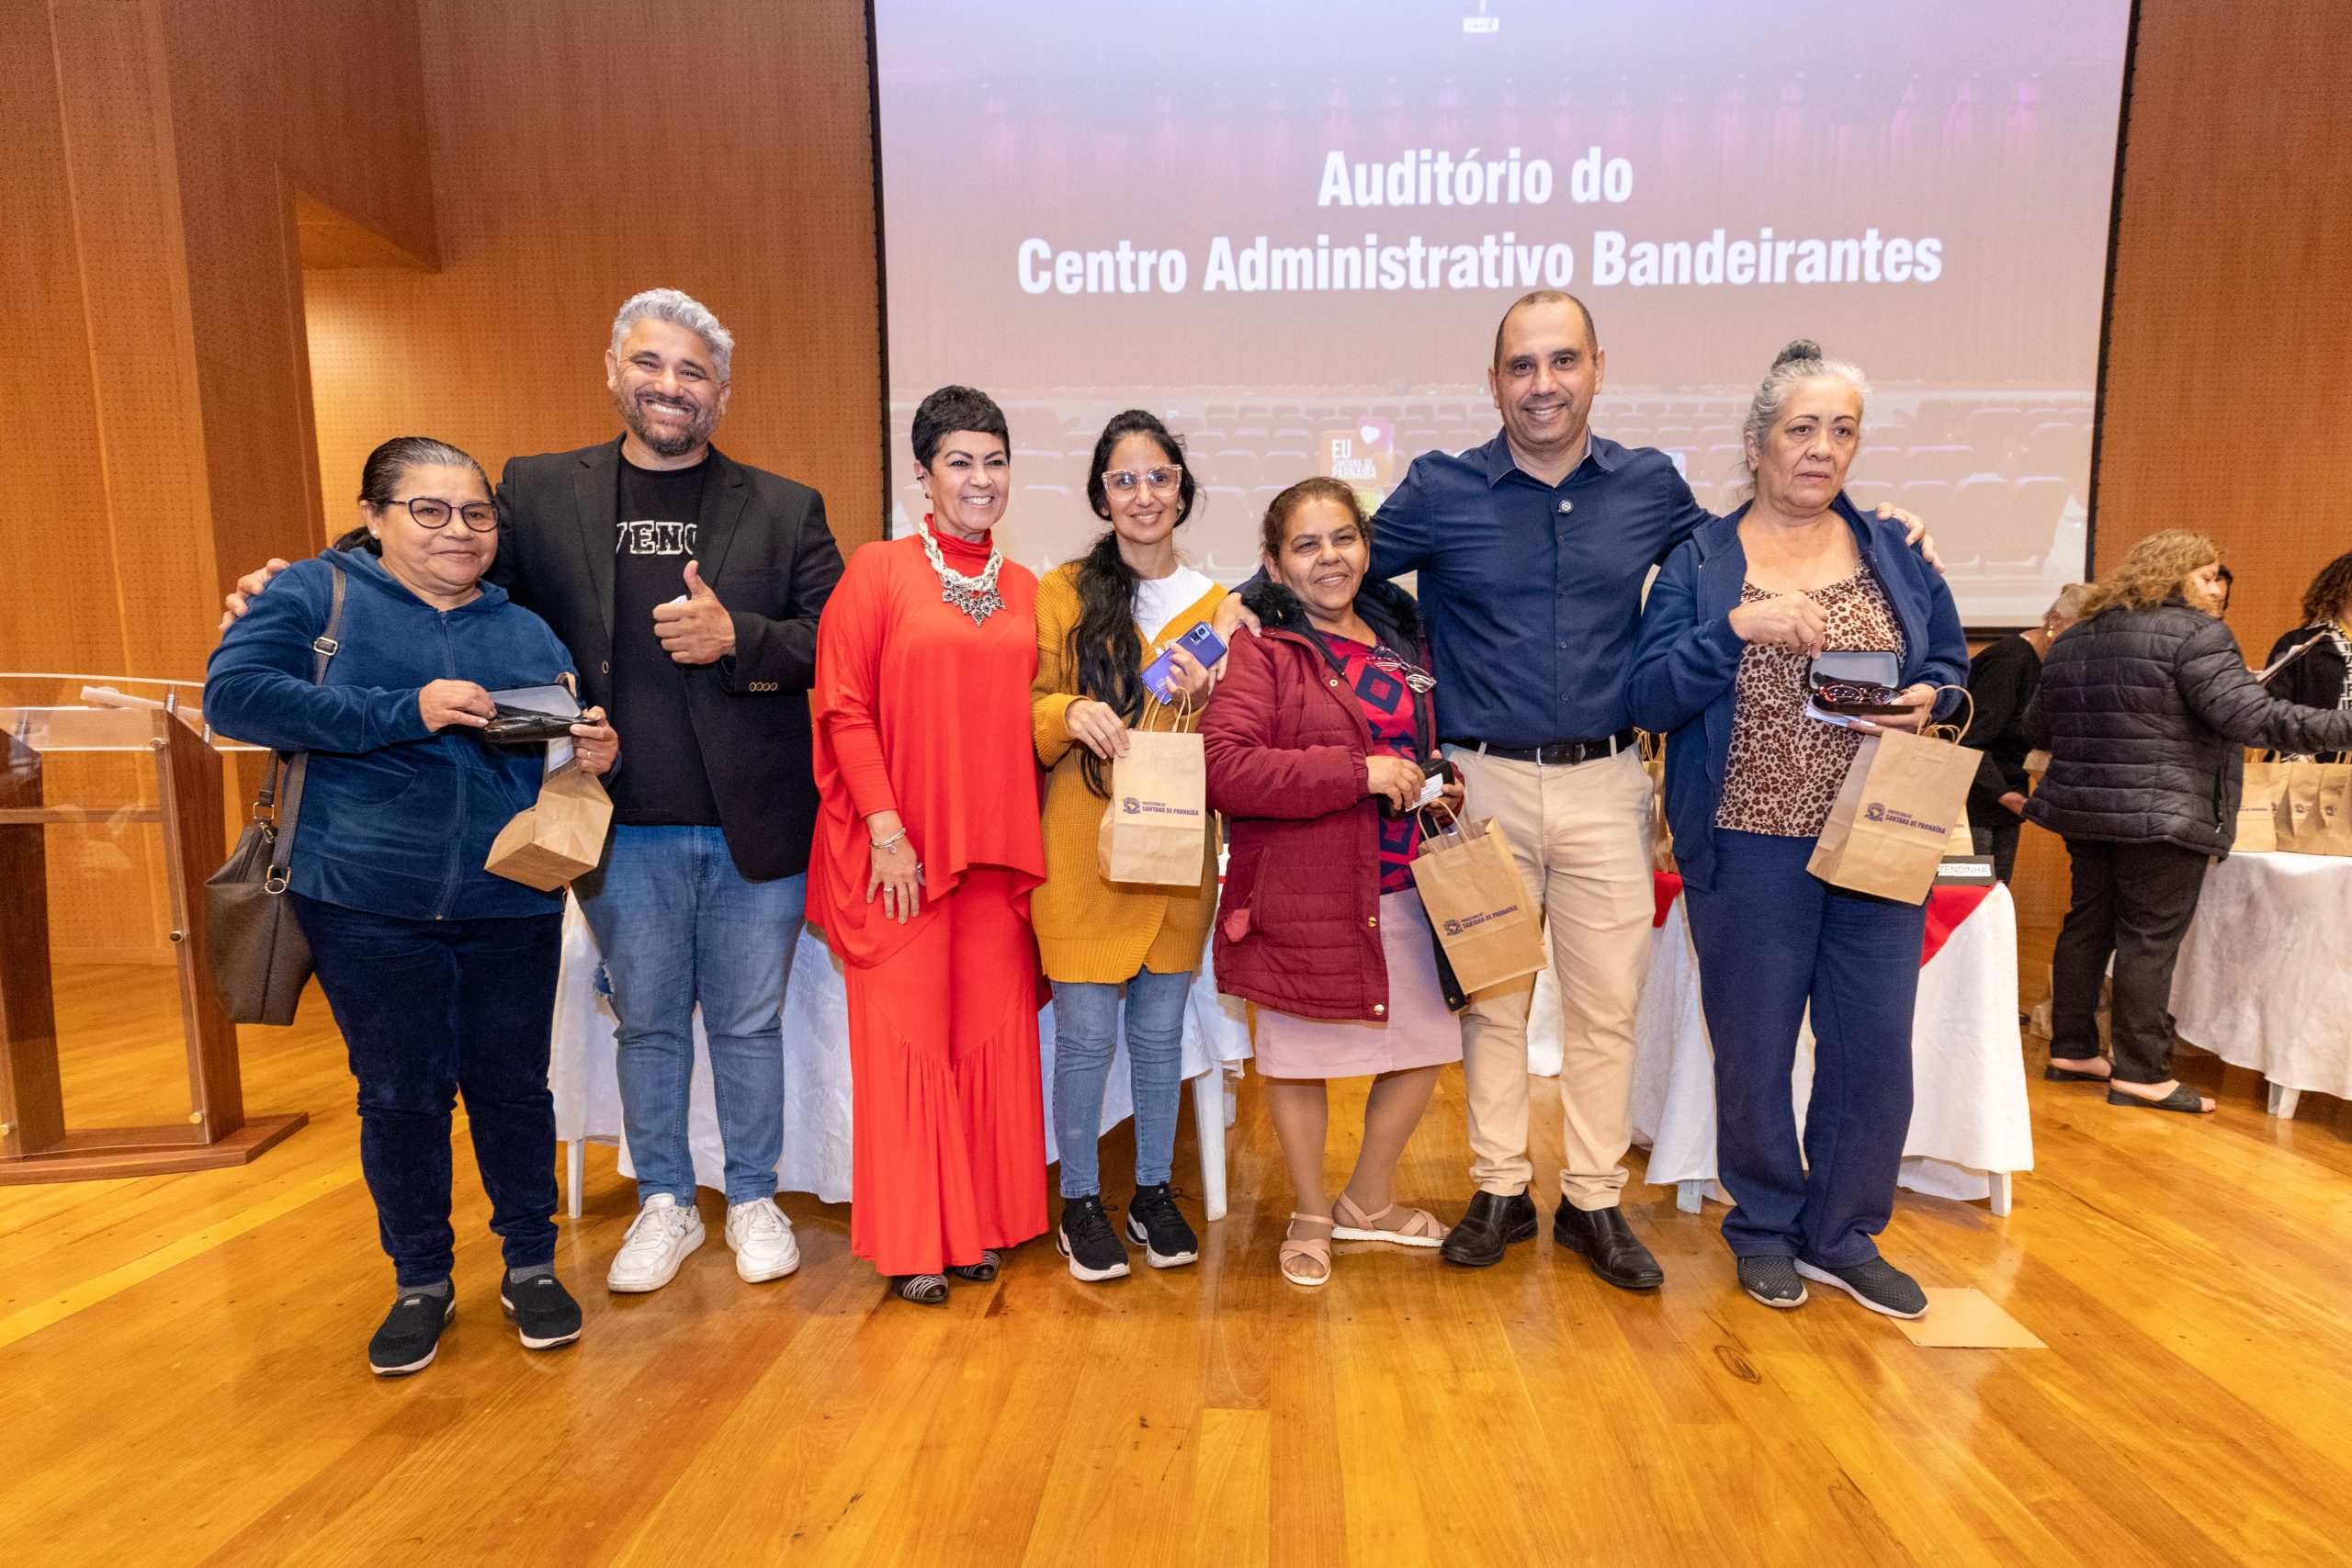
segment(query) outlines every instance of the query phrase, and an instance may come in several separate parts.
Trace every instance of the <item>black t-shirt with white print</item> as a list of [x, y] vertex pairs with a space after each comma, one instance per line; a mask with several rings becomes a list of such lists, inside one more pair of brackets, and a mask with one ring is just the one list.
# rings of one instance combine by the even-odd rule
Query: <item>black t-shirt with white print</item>
[[614, 547], [613, 720], [621, 736], [625, 761], [611, 788], [616, 822], [632, 826], [718, 825], [718, 809], [686, 705], [686, 669], [674, 661], [656, 637], [653, 608], [687, 595], [683, 568], [697, 556], [699, 515], [707, 461], [679, 470], [645, 470], [622, 458], [619, 469], [617, 527]]

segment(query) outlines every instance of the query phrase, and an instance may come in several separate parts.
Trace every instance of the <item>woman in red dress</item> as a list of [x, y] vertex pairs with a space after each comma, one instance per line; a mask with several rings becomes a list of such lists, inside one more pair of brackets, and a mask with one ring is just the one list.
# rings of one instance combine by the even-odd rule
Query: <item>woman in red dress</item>
[[924, 399], [912, 420], [916, 473], [932, 508], [917, 534], [858, 548], [826, 606], [818, 632], [814, 763], [821, 801], [808, 885], [808, 913], [846, 970], [854, 1096], [852, 1246], [913, 1303], [944, 1303], [951, 1279], [992, 1280], [999, 1252], [1047, 1228], [1035, 953], [1027, 897], [1046, 875], [1028, 698], [1037, 660], [1034, 575], [998, 552], [991, 539], [1011, 491], [1007, 427], [1001, 410], [982, 392], [950, 385]]

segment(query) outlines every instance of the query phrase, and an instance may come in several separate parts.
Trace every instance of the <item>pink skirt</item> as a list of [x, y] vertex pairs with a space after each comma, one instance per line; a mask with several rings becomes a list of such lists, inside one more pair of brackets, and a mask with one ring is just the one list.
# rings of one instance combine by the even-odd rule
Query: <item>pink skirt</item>
[[1262, 1077], [1306, 1079], [1349, 1077], [1459, 1062], [1463, 1055], [1459, 1019], [1446, 1006], [1440, 986], [1430, 928], [1417, 892], [1410, 889], [1381, 896], [1380, 915], [1388, 986], [1385, 1021], [1337, 1021], [1304, 1018], [1263, 1008], [1256, 1009], [1253, 1049], [1257, 1069]]

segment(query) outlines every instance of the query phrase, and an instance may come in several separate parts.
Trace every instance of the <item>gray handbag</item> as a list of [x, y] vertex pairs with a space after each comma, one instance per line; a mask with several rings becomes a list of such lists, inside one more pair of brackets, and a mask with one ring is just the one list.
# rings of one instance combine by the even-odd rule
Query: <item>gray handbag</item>
[[[226, 862], [206, 883], [208, 967], [215, 995], [233, 1023], [291, 1024], [313, 966], [309, 949], [286, 893], [308, 753], [295, 753], [290, 760], [272, 752], [249, 821]], [[341, 568], [334, 566], [331, 609], [324, 633], [314, 641], [313, 685], [323, 683], [329, 662], [340, 648], [337, 639], [347, 581]], [[274, 808], [283, 777], [284, 803]]]

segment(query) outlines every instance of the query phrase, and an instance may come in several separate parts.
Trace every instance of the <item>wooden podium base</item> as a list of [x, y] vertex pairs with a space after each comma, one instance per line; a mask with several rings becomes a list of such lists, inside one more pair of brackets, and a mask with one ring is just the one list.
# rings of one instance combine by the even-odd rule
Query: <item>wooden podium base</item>
[[306, 1123], [306, 1112], [249, 1117], [236, 1132], [209, 1145], [165, 1141], [187, 1138], [186, 1127], [119, 1128], [67, 1134], [61, 1146], [34, 1155], [0, 1160], [0, 1186], [76, 1180], [131, 1179], [245, 1165]]

